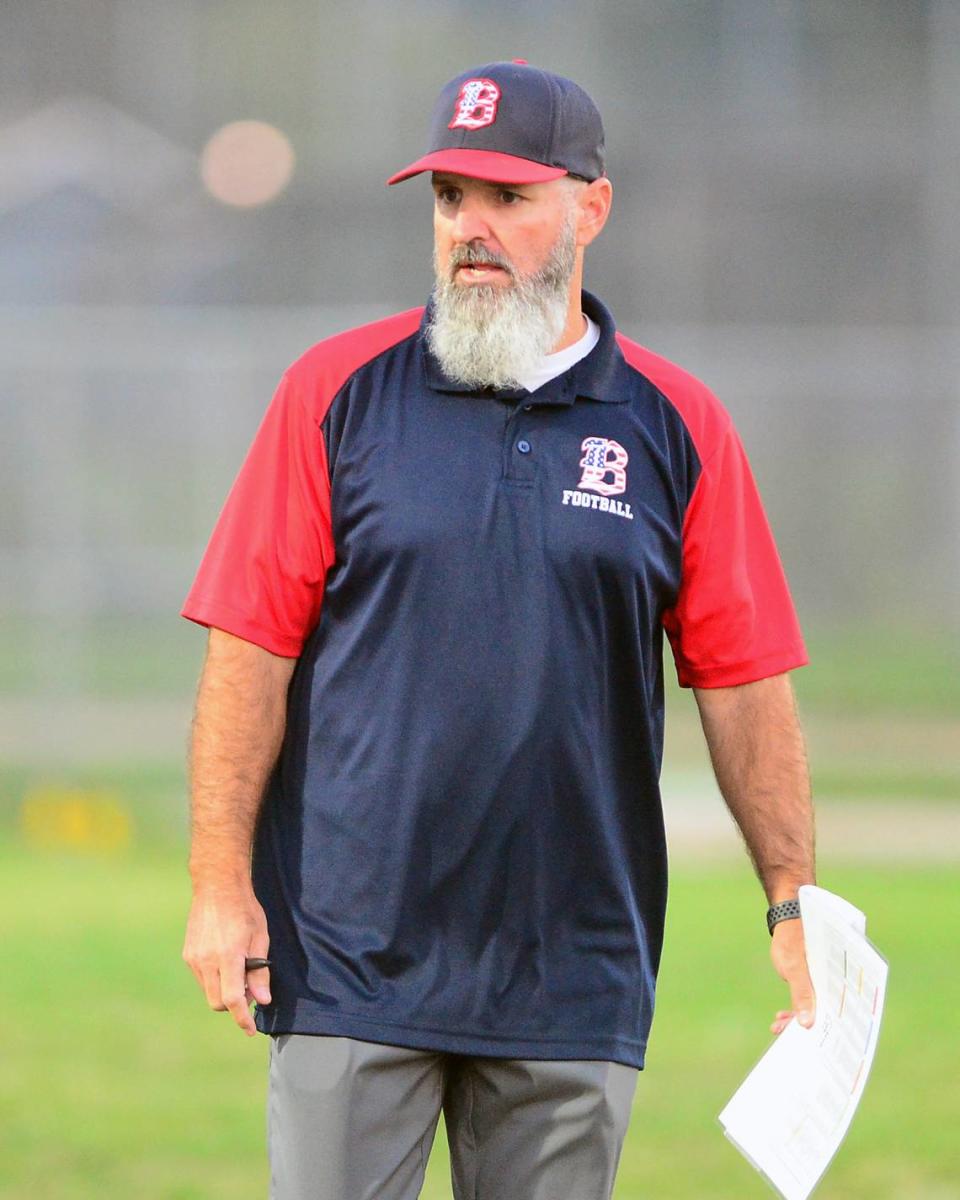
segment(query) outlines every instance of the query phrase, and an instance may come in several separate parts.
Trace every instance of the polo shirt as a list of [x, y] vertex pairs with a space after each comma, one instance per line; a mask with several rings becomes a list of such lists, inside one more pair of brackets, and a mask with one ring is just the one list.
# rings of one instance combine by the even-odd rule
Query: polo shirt
[[683, 687], [727, 687], [783, 672], [809, 661], [783, 570], [740, 438], [722, 404], [697, 379], [618, 333], [607, 307], [585, 290], [581, 303], [601, 333], [590, 354], [536, 390], [465, 390], [445, 375], [425, 343], [428, 305], [323, 340], [286, 370], [223, 508], [182, 613], [297, 661], [290, 683], [285, 738], [265, 792], [254, 838], [251, 878], [269, 926], [272, 1002], [255, 1011], [259, 1031], [341, 1035], [417, 1048], [516, 1058], [598, 1058], [642, 1067], [653, 1011], [667, 891], [667, 862], [659, 782], [664, 724], [663, 633]]

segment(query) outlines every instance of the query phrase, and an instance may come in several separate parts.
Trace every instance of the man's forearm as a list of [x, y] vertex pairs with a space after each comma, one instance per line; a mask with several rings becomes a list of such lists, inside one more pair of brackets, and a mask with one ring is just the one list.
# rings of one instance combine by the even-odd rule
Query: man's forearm
[[285, 727], [287, 688], [296, 660], [277, 656], [257, 646], [219, 630], [211, 629], [192, 728], [190, 755], [191, 826], [190, 874], [196, 891], [248, 886], [252, 838], [266, 783], [279, 752]]
[[694, 689], [713, 766], [721, 792], [742, 833], [770, 904], [795, 896], [800, 885], [815, 882], [814, 821], [806, 750], [789, 674], [784, 674], [734, 687]]

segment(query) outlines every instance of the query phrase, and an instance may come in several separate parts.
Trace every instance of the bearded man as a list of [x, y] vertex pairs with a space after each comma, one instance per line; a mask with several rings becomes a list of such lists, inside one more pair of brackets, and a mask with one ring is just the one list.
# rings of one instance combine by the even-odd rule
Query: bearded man
[[599, 112], [574, 82], [518, 62], [488, 64], [451, 79], [436, 102], [429, 152], [388, 182], [432, 173], [436, 285], [428, 305], [319, 342], [286, 370], [220, 517], [182, 614], [210, 629], [191, 742], [193, 904], [183, 952], [213, 1009], [229, 1012], [244, 1031], [269, 1034], [268, 1137], [273, 1200], [408, 1200], [419, 1195], [440, 1110], [444, 1112], [457, 1200], [605, 1200], [610, 1196], [652, 1018], [666, 898], [666, 855], [659, 781], [663, 739], [663, 632], [668, 636], [681, 686], [693, 687], [720, 787], [743, 833], [767, 897], [774, 963], [791, 992], [772, 1029], [813, 1019], [796, 890], [815, 879], [809, 777], [788, 671], [807, 662], [798, 620], [743, 447], [726, 409], [699, 381], [617, 332], [610, 311], [582, 286], [584, 251], [603, 230], [612, 202]]

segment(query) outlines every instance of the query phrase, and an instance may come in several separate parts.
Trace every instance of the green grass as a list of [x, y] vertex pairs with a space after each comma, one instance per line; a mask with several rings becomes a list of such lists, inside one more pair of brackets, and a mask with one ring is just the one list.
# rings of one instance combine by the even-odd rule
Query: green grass
[[[192, 694], [202, 662], [206, 632], [172, 613], [162, 616], [95, 617], [82, 625], [39, 623], [23, 617], [8, 617], [0, 626], [0, 695], [30, 695], [59, 689], [101, 697], [176, 696]], [[800, 702], [812, 708], [839, 713], [906, 713], [949, 716], [960, 714], [960, 627], [936, 629], [895, 622], [870, 622], [830, 626], [805, 623], [804, 631], [811, 663], [793, 675]], [[674, 666], [668, 648], [665, 657], [667, 687], [676, 691]]]
[[809, 629], [806, 635], [810, 664], [792, 674], [800, 703], [816, 710], [846, 714], [899, 713], [957, 718], [960, 713], [960, 628], [947, 626], [940, 629], [913, 626], [906, 623], [869, 623]]
[[174, 850], [184, 846], [189, 828], [185, 765], [174, 762], [137, 763], [121, 762], [75, 766], [50, 766], [40, 763], [0, 763], [0, 836], [19, 827], [21, 802], [34, 791], [44, 789], [82, 791], [115, 796], [119, 805], [127, 811], [133, 823], [134, 839], [139, 847], [159, 847]]
[[955, 804], [960, 800], [960, 760], [952, 772], [947, 770], [924, 771], [901, 767], [883, 771], [877, 770], [870, 772], [839, 766], [820, 766], [815, 759], [810, 765], [815, 795], [820, 799], [826, 798], [828, 802], [850, 800], [888, 801], [895, 804], [920, 800], [931, 802], [947, 802]]
[[60, 690], [99, 697], [174, 696], [193, 693], [203, 656], [207, 631], [171, 612], [163, 617], [114, 615], [91, 618], [85, 622], [47, 621], [42, 623], [23, 617], [6, 617], [0, 627], [0, 695], [20, 696]]
[[[8, 1009], [0, 1074], [0, 1194], [7, 1200], [86, 1200], [135, 1196], [142, 1200], [263, 1200], [268, 1190], [263, 1112], [267, 1040], [244, 1038], [225, 1015], [210, 1013], [180, 955], [189, 889], [181, 855], [139, 853], [113, 859], [29, 852], [10, 838], [0, 844], [0, 916]], [[761, 894], [745, 864], [740, 870], [675, 871], [659, 997], [647, 1069], [641, 1076], [615, 1195], [621, 1200], [766, 1197], [771, 1193], [722, 1136], [715, 1116], [769, 1042], [768, 1021], [784, 994], [768, 963]], [[821, 882], [867, 910], [871, 936], [892, 964], [886, 1024], [862, 1108], [818, 1196], [840, 1200], [934, 1200], [960, 1196], [960, 1164], [955, 1133], [960, 1117], [956, 1029], [958, 1002], [955, 933], [960, 915], [960, 891], [950, 870], [847, 869], [838, 864], [822, 871]], [[432, 1200], [450, 1196], [441, 1123], [423, 1197]]]

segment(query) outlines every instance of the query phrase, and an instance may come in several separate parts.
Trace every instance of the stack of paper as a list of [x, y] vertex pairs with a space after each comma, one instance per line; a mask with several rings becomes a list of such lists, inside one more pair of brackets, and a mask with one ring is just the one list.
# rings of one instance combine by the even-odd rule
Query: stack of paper
[[816, 1019], [810, 1030], [791, 1022], [740, 1087], [719, 1117], [727, 1136], [787, 1200], [806, 1200], [823, 1174], [846, 1133], [863, 1091], [876, 1047], [885, 997], [887, 963], [865, 937], [866, 916], [841, 898], [815, 886], [803, 886], [799, 891], [807, 960], [816, 998]]

